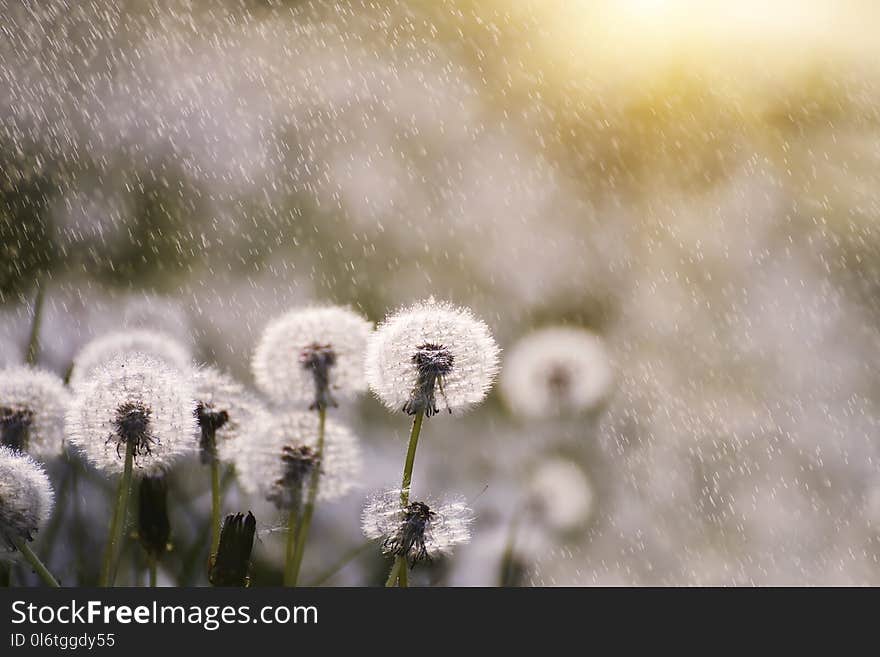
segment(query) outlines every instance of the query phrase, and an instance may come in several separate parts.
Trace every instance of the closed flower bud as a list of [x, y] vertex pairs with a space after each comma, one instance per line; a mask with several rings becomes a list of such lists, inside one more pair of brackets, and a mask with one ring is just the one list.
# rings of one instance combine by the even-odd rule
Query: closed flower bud
[[217, 555], [212, 555], [209, 570], [209, 581], [213, 586], [246, 587], [250, 585], [249, 573], [251, 552], [256, 531], [256, 523], [254, 515], [249, 511], [246, 517], [240, 513], [226, 516], [221, 531]]
[[141, 479], [139, 487], [138, 506], [138, 538], [145, 551], [154, 559], [158, 559], [167, 550], [170, 536], [170, 524], [167, 507], [168, 486], [164, 475], [155, 477], [145, 477]]

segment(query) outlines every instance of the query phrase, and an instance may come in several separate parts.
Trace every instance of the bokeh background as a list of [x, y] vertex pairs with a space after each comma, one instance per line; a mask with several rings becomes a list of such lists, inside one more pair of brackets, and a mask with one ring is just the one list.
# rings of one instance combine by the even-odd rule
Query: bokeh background
[[[253, 344], [270, 317], [286, 308], [317, 302], [350, 304], [377, 322], [392, 308], [432, 294], [468, 306], [485, 319], [506, 351], [533, 328], [561, 324], [584, 327], [603, 337], [614, 372], [613, 388], [602, 406], [583, 416], [523, 420], [495, 392], [468, 416], [429, 420], [416, 464], [416, 488], [466, 495], [477, 512], [473, 541], [451, 559], [418, 571], [421, 583], [493, 585], [518, 518], [516, 582], [535, 585], [880, 584], [880, 329], [880, 7], [869, 0], [814, 1], [694, 0], [377, 2], [181, 1], [0, 2], [0, 361], [23, 360], [40, 283], [44, 292], [39, 363], [63, 375], [80, 345], [104, 331], [131, 325], [161, 326], [189, 343], [201, 362], [221, 365], [249, 384]], [[326, 584], [379, 584], [387, 566], [374, 549], [363, 550], [358, 518], [366, 494], [397, 483], [409, 425], [367, 398], [341, 412], [363, 438], [368, 466], [360, 492], [319, 508], [303, 579], [315, 581], [343, 562]], [[106, 532], [109, 484], [72, 456], [49, 466], [66, 503], [45, 534], [49, 562], [63, 581], [92, 581]], [[204, 584], [208, 475], [194, 460], [172, 473], [173, 542], [159, 583]], [[560, 457], [578, 464], [590, 481], [590, 514], [578, 531], [550, 531], [520, 503], [535, 467]], [[261, 501], [244, 498], [230, 479], [226, 507], [258, 514], [254, 584], [280, 581], [281, 519]], [[143, 577], [136, 543], [130, 543], [120, 579]]]

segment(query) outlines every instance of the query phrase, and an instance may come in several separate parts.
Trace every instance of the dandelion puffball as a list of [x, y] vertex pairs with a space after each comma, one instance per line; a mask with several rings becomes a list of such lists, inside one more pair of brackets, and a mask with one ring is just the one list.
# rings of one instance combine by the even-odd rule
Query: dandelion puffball
[[43, 468], [27, 455], [7, 447], [0, 446], [0, 536], [10, 549], [14, 549], [17, 542], [33, 540], [33, 536], [48, 520], [53, 508], [54, 496], [50, 482]]
[[38, 459], [43, 460], [59, 455], [64, 448], [64, 418], [70, 399], [70, 395], [62, 380], [51, 372], [24, 366], [0, 370], [0, 444], [30, 454]]
[[486, 324], [477, 318], [468, 310], [430, 299], [399, 311], [387, 317], [368, 341], [366, 367], [368, 383], [378, 398], [392, 411], [402, 411], [413, 416], [422, 411], [429, 417], [443, 408], [450, 412], [463, 410], [483, 400], [491, 387], [498, 370], [499, 349]]
[[298, 503], [314, 469], [320, 468], [319, 500], [333, 500], [346, 494], [358, 484], [362, 468], [362, 456], [358, 440], [344, 424], [328, 418], [325, 423], [323, 454], [318, 460], [318, 442], [319, 418], [317, 413], [304, 411], [283, 411], [264, 415], [247, 447], [239, 450], [234, 462], [242, 489], [252, 495], [258, 495], [273, 503], [280, 509], [289, 510]]
[[362, 514], [362, 527], [365, 537], [374, 540], [381, 540], [383, 554], [404, 557], [412, 566], [419, 561], [429, 561], [441, 555], [448, 555], [455, 545], [466, 543], [470, 538], [470, 525], [473, 520], [472, 512], [463, 500], [453, 500], [442, 503], [414, 501], [401, 508], [400, 490], [393, 490], [377, 496], [368, 502]]
[[366, 341], [372, 330], [372, 323], [350, 310], [342, 307], [316, 307], [293, 310], [271, 321], [264, 331], [254, 354], [252, 368], [258, 387], [276, 403], [307, 403], [312, 408], [336, 406], [337, 397], [349, 398], [365, 390], [364, 359]]
[[531, 478], [528, 493], [531, 508], [546, 525], [559, 532], [569, 532], [581, 528], [590, 518], [594, 504], [594, 493], [589, 480], [584, 472], [576, 463], [564, 458], [553, 458], [545, 461], [538, 466]]
[[501, 392], [512, 411], [523, 416], [536, 418], [588, 411], [596, 407], [607, 395], [613, 378], [606, 351], [600, 338], [587, 330], [561, 327], [540, 329], [522, 339], [511, 349], [505, 361], [505, 367], [500, 383]]
[[92, 375], [76, 389], [66, 419], [66, 427], [69, 441], [82, 452], [91, 463], [107, 473], [122, 473], [126, 447], [131, 442], [134, 452], [134, 471], [135, 475], [154, 476], [162, 473], [180, 456], [194, 449], [197, 442], [196, 404], [190, 378], [163, 361], [145, 354], [135, 352], [115, 356], [93, 371]]
[[211, 433], [213, 437], [217, 456], [224, 461], [232, 461], [239, 449], [246, 448], [237, 442], [244, 437], [251, 436], [264, 410], [261, 402], [242, 385], [224, 373], [213, 367], [204, 367], [196, 371], [193, 377], [194, 392], [196, 404], [196, 416], [200, 429], [201, 439], [199, 445], [203, 456], [209, 457], [210, 447], [207, 443]]
[[174, 338], [162, 332], [144, 329], [109, 332], [89, 342], [75, 355], [69, 383], [74, 389], [83, 381], [89, 379], [94, 370], [115, 357], [123, 354], [137, 352], [165, 362], [169, 366], [183, 372], [187, 371], [191, 366], [190, 354], [187, 349]]

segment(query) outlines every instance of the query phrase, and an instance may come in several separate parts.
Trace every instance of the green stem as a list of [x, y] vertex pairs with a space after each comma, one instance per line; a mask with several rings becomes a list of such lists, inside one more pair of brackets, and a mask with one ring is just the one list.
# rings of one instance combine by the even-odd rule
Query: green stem
[[289, 512], [285, 556], [285, 566], [283, 578], [283, 582], [285, 586], [295, 586], [295, 580], [294, 567], [297, 542], [297, 527], [299, 519], [300, 503], [295, 503]]
[[127, 441], [124, 468], [117, 492], [117, 498], [109, 530], [108, 543], [105, 550], [100, 581], [101, 587], [113, 586], [117, 567], [117, 551], [124, 532], [127, 509], [131, 485], [133, 461], [134, 441]]
[[149, 563], [149, 587], [155, 588], [157, 584], [157, 564], [158, 560], [156, 556], [151, 555], [148, 557]]
[[211, 489], [212, 501], [211, 526], [212, 538], [210, 555], [216, 555], [219, 546], [221, 525], [221, 503], [220, 480], [220, 465], [216, 454], [212, 456], [210, 464], [211, 472]]
[[308, 494], [298, 534], [296, 538], [296, 544], [292, 561], [290, 579], [285, 585], [296, 587], [299, 573], [305, 550], [305, 545], [311, 522], [317, 497], [322, 464], [325, 433], [326, 409], [323, 405], [318, 407], [319, 416], [318, 437], [316, 456], [317, 467], [313, 469], [310, 480]]
[[[424, 412], [419, 412], [414, 417], [403, 474], [400, 498], [401, 509], [405, 509], [409, 502], [411, 483], [415, 457], [424, 417]], [[392, 587], [397, 580], [400, 587], [408, 587], [408, 576], [405, 556], [397, 556], [385, 586]]]
[[28, 365], [35, 365], [38, 359], [40, 343], [39, 339], [44, 301], [45, 291], [45, 287], [42, 281], [38, 279], [37, 284], [36, 296], [34, 303], [34, 311], [31, 326], [26, 357], [26, 361]]
[[515, 554], [515, 544], [518, 527], [519, 516], [517, 514], [511, 522], [499, 570], [499, 587], [506, 587], [514, 586], [513, 573]]
[[33, 552], [27, 542], [16, 536], [12, 536], [12, 542], [30, 564], [46, 585], [57, 588], [60, 586], [58, 582], [38, 557]]
[[4, 561], [0, 561], [0, 588], [8, 588], [11, 584], [11, 569], [10, 564]]

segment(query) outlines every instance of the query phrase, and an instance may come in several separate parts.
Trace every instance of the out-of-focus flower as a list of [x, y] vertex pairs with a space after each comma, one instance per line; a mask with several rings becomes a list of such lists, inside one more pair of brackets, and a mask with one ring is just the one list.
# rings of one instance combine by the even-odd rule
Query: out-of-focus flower
[[372, 324], [351, 310], [340, 307], [315, 307], [291, 311], [275, 319], [266, 327], [254, 354], [252, 367], [257, 384], [276, 403], [307, 403], [312, 409], [337, 405], [336, 396], [349, 398], [365, 390], [364, 357], [367, 338], [372, 330]]
[[594, 409], [608, 394], [613, 379], [612, 370], [601, 338], [586, 330], [561, 327], [540, 329], [522, 339], [511, 349], [505, 361], [505, 367], [500, 383], [501, 392], [512, 411], [523, 416], [539, 418], [570, 413], [574, 414]]
[[441, 503], [414, 501], [401, 508], [400, 490], [393, 490], [377, 496], [368, 502], [362, 514], [362, 527], [364, 535], [369, 539], [382, 540], [381, 548], [386, 555], [403, 557], [409, 561], [411, 567], [420, 561], [429, 561], [441, 555], [448, 555], [455, 545], [466, 543], [470, 538], [470, 525], [473, 520], [472, 511], [463, 500], [452, 500]]
[[531, 510], [552, 529], [561, 532], [571, 532], [584, 526], [591, 516], [594, 505], [594, 493], [589, 480], [581, 468], [575, 463], [567, 459], [555, 457], [541, 463], [531, 477], [528, 493]]
[[246, 587], [250, 584], [249, 574], [250, 560], [256, 529], [256, 523], [254, 515], [249, 511], [246, 517], [240, 513], [226, 516], [221, 531], [217, 555], [212, 555], [209, 570], [209, 580], [213, 586]]
[[132, 353], [140, 353], [165, 362], [169, 366], [181, 372], [186, 372], [192, 366], [189, 351], [171, 336], [157, 331], [139, 329], [107, 333], [86, 344], [75, 356], [70, 378], [70, 385], [75, 388], [84, 381], [88, 380], [96, 369], [117, 356]]
[[201, 432], [200, 446], [203, 463], [213, 457], [211, 444], [215, 445], [217, 456], [223, 461], [231, 461], [238, 450], [244, 447], [236, 442], [253, 432], [264, 410], [261, 401], [242, 385], [226, 374], [213, 367], [204, 367], [195, 372], [193, 379], [196, 404], [196, 416]]
[[48, 371], [22, 366], [0, 370], [0, 444], [28, 453], [41, 461], [61, 454], [64, 444], [64, 418], [70, 399], [70, 394], [59, 377]]
[[499, 349], [486, 324], [473, 316], [469, 310], [430, 299], [399, 311], [386, 318], [369, 340], [367, 348], [367, 379], [373, 392], [391, 411], [402, 411], [413, 416], [421, 411], [430, 416], [438, 412], [441, 406], [451, 412], [465, 409], [482, 401], [490, 389], [498, 370]]
[[126, 447], [131, 441], [134, 445], [134, 471], [136, 475], [154, 476], [162, 473], [180, 456], [194, 449], [198, 429], [195, 415], [196, 405], [190, 379], [163, 361], [145, 354], [134, 352], [115, 356], [93, 371], [92, 375], [76, 389], [66, 420], [67, 437], [93, 465], [108, 473], [119, 473], [123, 470]]
[[303, 488], [314, 468], [320, 468], [321, 476], [318, 500], [333, 500], [346, 494], [358, 484], [362, 468], [362, 456], [358, 440], [344, 424], [332, 419], [326, 419], [323, 452], [319, 462], [317, 457], [319, 418], [317, 414], [304, 411], [289, 411], [264, 415], [254, 434], [254, 439], [237, 452], [235, 464], [242, 488], [250, 494], [259, 495], [272, 502], [280, 509], [289, 509], [301, 499]]
[[16, 541], [33, 541], [33, 535], [48, 522], [54, 503], [54, 495], [48, 477], [42, 467], [29, 456], [7, 447], [0, 446], [0, 536], [10, 549], [14, 550]]

